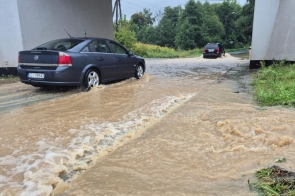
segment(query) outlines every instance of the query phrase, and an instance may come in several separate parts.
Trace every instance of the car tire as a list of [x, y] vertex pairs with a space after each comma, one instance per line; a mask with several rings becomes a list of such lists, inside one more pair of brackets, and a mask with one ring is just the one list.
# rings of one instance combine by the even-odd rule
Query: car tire
[[84, 82], [83, 86], [87, 89], [91, 89], [89, 88], [94, 87], [99, 86], [100, 82], [100, 80], [99, 73], [94, 69], [89, 69], [86, 73], [84, 77]]
[[142, 78], [144, 74], [144, 69], [142, 65], [140, 64], [136, 66], [135, 78], [136, 77], [138, 79]]

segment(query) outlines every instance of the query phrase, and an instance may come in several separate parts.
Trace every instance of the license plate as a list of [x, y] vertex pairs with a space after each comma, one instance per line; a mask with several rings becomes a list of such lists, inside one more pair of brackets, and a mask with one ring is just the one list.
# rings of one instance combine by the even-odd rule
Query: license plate
[[28, 75], [28, 78], [33, 78], [44, 79], [44, 73], [28, 73], [27, 77]]
[[208, 52], [214, 52], [214, 49], [208, 49]]

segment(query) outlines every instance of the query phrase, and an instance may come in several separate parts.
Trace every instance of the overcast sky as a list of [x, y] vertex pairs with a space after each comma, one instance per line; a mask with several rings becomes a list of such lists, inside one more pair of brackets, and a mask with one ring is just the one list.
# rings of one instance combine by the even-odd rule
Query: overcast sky
[[[187, 0], [134, 0], [121, 0], [121, 4], [122, 10], [123, 15], [126, 15], [127, 19], [128, 20], [129, 20], [132, 14], [142, 11], [144, 8], [151, 9], [149, 10], [153, 13], [159, 12], [157, 11], [162, 10], [163, 13], [164, 8], [168, 6], [174, 7], [180, 5], [183, 7], [189, 1]], [[224, 1], [222, 0], [208, 0], [209, 2], [214, 3], [221, 3]], [[238, 0], [238, 1], [240, 5], [244, 5], [246, 2], [246, 0]], [[202, 3], [206, 1], [204, 0], [200, 0]], [[112, 0], [112, 1], [114, 5], [115, 0]]]

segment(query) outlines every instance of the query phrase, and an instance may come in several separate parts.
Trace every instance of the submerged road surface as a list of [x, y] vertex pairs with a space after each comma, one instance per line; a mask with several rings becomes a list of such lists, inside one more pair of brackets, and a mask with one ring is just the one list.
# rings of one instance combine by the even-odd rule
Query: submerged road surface
[[[189, 59], [147, 60], [147, 72], [141, 80], [131, 79], [94, 88], [89, 92], [82, 92], [78, 89], [72, 89], [68, 91], [39, 89], [18, 83], [0, 86], [1, 111], [0, 116], [1, 145], [0, 156], [0, 190], [2, 195], [179, 195], [252, 195], [246, 184], [257, 168], [269, 166], [276, 158], [285, 157], [292, 162], [293, 137], [293, 127], [295, 114], [293, 110], [278, 108], [261, 110], [253, 104], [248, 87], [249, 80], [248, 61], [228, 57], [219, 59], [207, 59], [195, 58]], [[293, 168], [286, 161], [286, 167]]]

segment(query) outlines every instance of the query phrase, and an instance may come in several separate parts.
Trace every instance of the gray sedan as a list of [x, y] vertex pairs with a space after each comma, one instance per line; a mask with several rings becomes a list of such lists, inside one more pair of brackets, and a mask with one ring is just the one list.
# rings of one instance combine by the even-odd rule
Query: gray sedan
[[61, 39], [50, 41], [31, 50], [24, 51], [20, 51], [18, 60], [19, 64], [17, 70], [21, 82], [38, 87], [45, 86], [83, 86], [87, 88], [97, 86], [102, 83], [133, 77], [138, 79], [142, 77], [145, 71], [145, 60], [138, 56], [136, 56], [122, 45], [112, 40], [100, 38], [70, 38], [66, 39]]

